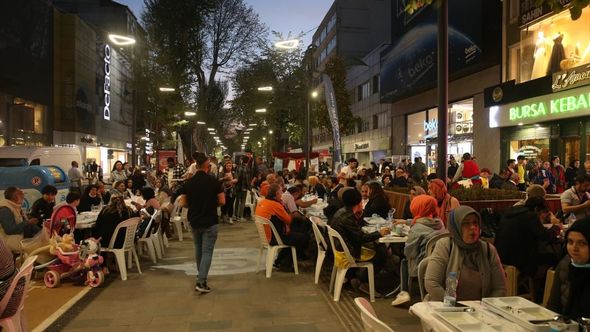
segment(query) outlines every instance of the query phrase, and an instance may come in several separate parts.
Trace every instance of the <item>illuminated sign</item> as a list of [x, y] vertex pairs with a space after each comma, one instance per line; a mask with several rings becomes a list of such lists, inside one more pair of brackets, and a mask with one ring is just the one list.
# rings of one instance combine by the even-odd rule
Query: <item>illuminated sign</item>
[[569, 89], [583, 85], [590, 84], [590, 65], [583, 65], [575, 68], [553, 74], [553, 80], [552, 89], [555, 93], [557, 91]]
[[433, 119], [429, 121], [424, 121], [424, 131], [427, 132], [436, 131], [438, 127], [438, 123], [437, 119]]
[[590, 87], [586, 87], [563, 91], [556, 93], [528, 99], [517, 103], [491, 107], [490, 110], [490, 127], [501, 127], [527, 124], [573, 117], [590, 115]]
[[104, 101], [103, 118], [106, 120], [110, 120], [110, 111], [111, 95], [110, 91], [111, 87], [110, 79], [111, 67], [111, 49], [109, 45], [105, 43], [104, 52]]

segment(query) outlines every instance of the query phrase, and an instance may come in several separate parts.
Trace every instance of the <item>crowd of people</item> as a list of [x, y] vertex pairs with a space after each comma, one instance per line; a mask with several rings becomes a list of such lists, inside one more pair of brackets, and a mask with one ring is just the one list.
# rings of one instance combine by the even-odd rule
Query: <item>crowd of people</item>
[[[506, 168], [498, 174], [479, 168], [475, 159], [466, 152], [460, 162], [450, 158], [447, 178], [441, 179], [427, 173], [427, 166], [417, 157], [413, 163], [403, 160], [395, 165], [383, 159], [365, 169], [352, 157], [336, 176], [286, 169], [279, 171], [248, 152], [235, 162], [227, 155], [221, 160], [196, 152], [185, 165], [170, 157], [165, 171], [143, 172], [116, 161], [110, 175], [111, 189], [96, 179], [84, 187], [81, 182], [89, 175], [79, 170], [75, 161], [69, 171], [71, 186], [66, 203], [81, 212], [100, 210], [92, 235], [101, 238], [102, 245], [107, 245], [119, 223], [137, 214], [147, 220], [157, 210], [170, 211], [175, 200], [189, 208], [188, 217], [193, 233], [198, 274], [195, 289], [203, 294], [212, 291], [207, 281], [220, 221], [229, 224], [248, 221], [254, 214], [271, 221], [285, 244], [296, 247], [300, 260], [313, 259], [316, 253], [313, 231], [304, 210], [322, 200], [327, 205], [323, 210], [328, 225], [338, 232], [356, 260], [373, 262], [375, 274], [394, 264], [400, 273], [402, 290], [392, 304], [399, 305], [410, 301], [413, 291], [411, 280], [418, 277], [417, 265], [426, 257], [430, 260], [423, 279], [430, 300], [442, 300], [445, 294], [446, 280], [451, 272], [458, 276], [457, 300], [473, 300], [506, 294], [506, 278], [503, 265], [514, 265], [523, 277], [533, 280], [533, 300], [541, 302], [547, 268], [556, 268], [556, 276], [549, 302], [552, 310], [574, 318], [590, 316], [590, 264], [588, 244], [590, 233], [590, 194], [590, 160], [579, 170], [579, 161], [575, 161], [565, 170], [557, 157], [545, 163], [535, 162], [530, 168], [525, 157], [507, 161]], [[56, 187], [46, 186], [28, 214], [22, 212], [23, 192], [18, 187], [5, 190], [6, 200], [0, 203], [0, 238], [6, 248], [18, 253], [20, 240], [34, 236], [55, 208]], [[451, 195], [452, 189], [463, 185], [526, 191], [526, 198], [499, 214], [488, 211], [476, 211]], [[384, 190], [394, 186], [408, 188], [410, 195], [399, 219], [392, 219], [392, 207]], [[377, 241], [401, 223], [410, 226], [405, 247], [388, 246]], [[352, 269], [347, 277], [349, 287], [363, 291], [366, 287], [367, 275]], [[366, 219], [376, 216], [391, 221], [391, 225], [369, 233], [362, 230]], [[275, 267], [287, 271], [293, 268], [289, 253], [282, 250], [275, 261]], [[554, 215], [549, 208], [546, 195], [551, 193], [560, 194], [561, 212]], [[432, 253], [426, 252], [426, 243], [448, 233], [436, 242]], [[492, 225], [491, 239], [482, 237], [482, 229]], [[267, 238], [272, 243], [278, 241], [267, 228]], [[161, 226], [165, 232], [170, 232], [164, 216]], [[258, 197], [257, 202], [247, 202], [247, 197]], [[336, 252], [340, 251], [342, 244], [337, 243]], [[335, 256], [336, 264], [344, 258]], [[256, 203], [255, 211], [251, 211], [252, 203]], [[119, 233], [117, 243], [124, 240]]]

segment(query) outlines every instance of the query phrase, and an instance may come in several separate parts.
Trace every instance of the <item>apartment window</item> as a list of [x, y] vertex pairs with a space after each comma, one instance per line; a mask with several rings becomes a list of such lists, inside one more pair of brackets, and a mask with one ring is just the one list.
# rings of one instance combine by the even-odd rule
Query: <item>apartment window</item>
[[368, 131], [369, 131], [370, 126], [370, 122], [367, 120], [368, 121], [363, 121], [362, 126], [363, 124], [363, 130], [362, 130], [363, 132]]
[[329, 32], [335, 27], [336, 23], [336, 15], [334, 14], [331, 18], [329, 22], [327, 24], [327, 31]]
[[336, 37], [333, 37], [329, 42], [327, 46], [327, 53], [329, 54], [336, 46]]
[[371, 92], [370, 86], [370, 82], [368, 81], [358, 86], [358, 101], [364, 100], [365, 99], [370, 96]]
[[372, 93], [374, 94], [379, 92], [379, 83], [380, 85], [379, 79], [379, 75], [374, 75], [372, 81]]
[[372, 119], [373, 125], [373, 130], [378, 129], [379, 127], [379, 116], [377, 115], [373, 115]]

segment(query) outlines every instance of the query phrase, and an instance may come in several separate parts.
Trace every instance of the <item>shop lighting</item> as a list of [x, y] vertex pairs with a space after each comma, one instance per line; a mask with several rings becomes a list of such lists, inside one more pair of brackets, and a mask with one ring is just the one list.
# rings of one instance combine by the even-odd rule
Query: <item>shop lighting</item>
[[249, 125], [250, 127], [254, 127], [258, 125], [255, 123], [250, 123]]
[[273, 90], [272, 86], [265, 86], [263, 87], [258, 87], [257, 90], [260, 91], [271, 91]]
[[133, 37], [125, 36], [114, 34], [109, 34], [108, 37], [111, 42], [116, 45], [121, 46], [132, 45], [136, 43], [136, 41]]
[[519, 121], [518, 126], [523, 126], [523, 124], [524, 123], [520, 122]]
[[261, 138], [265, 141], [266, 139], [266, 137]]
[[275, 42], [274, 46], [279, 49], [291, 50], [294, 49], [298, 48], [300, 43], [300, 40], [296, 39], [291, 39], [293, 40], [287, 40]]
[[251, 137], [249, 136], [244, 136], [244, 139], [249, 139]]
[[208, 131], [215, 131], [215, 129], [213, 128], [207, 128]]
[[311, 93], [311, 97], [313, 98], [317, 98], [318, 96], [318, 92], [316, 91], [312, 91]]
[[264, 108], [260, 109], [256, 109], [255, 112], [256, 113], [266, 113], [266, 109]]
[[188, 111], [187, 111], [183, 113], [185, 114], [183, 115], [188, 116], [196, 116], [196, 112]]
[[269, 130], [269, 134], [272, 135], [273, 134], [273, 130]]
[[206, 123], [202, 121], [197, 121], [197, 124], [200, 125], [205, 125]]
[[167, 87], [160, 87], [159, 90], [161, 92], [174, 92], [175, 90], [175, 88]]
[[217, 140], [220, 138], [217, 136], [212, 137]]

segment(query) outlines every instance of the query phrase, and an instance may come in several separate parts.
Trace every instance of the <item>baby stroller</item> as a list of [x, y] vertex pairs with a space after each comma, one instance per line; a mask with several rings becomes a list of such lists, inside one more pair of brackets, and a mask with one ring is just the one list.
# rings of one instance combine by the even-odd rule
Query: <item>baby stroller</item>
[[72, 244], [73, 251], [65, 251], [61, 246], [57, 246], [55, 252], [59, 261], [49, 265], [48, 270], [44, 276], [44, 282], [47, 288], [53, 288], [59, 286], [62, 279], [67, 278], [74, 280], [85, 280], [85, 284], [96, 288], [104, 282], [104, 273], [102, 268], [103, 258], [99, 255], [100, 251], [100, 243], [97, 239], [91, 238], [81, 241], [80, 245]]
[[63, 204], [56, 207], [53, 212], [51, 218], [44, 221], [42, 230], [37, 233], [34, 237], [27, 239], [21, 240], [21, 247], [23, 252], [22, 257], [23, 260], [32, 255], [39, 255], [34, 269], [37, 272], [47, 267], [47, 265], [57, 262], [56, 255], [50, 252], [52, 241], [57, 236], [61, 242], [65, 234], [72, 235], [76, 224], [76, 210], [67, 204]]

